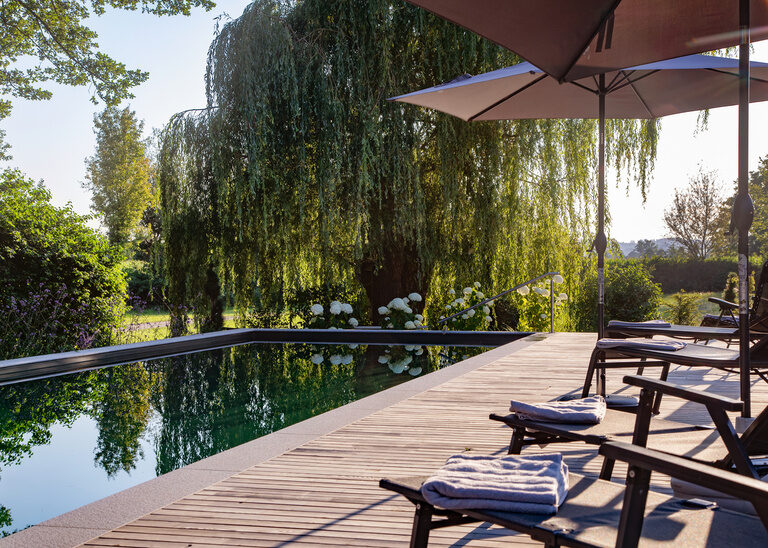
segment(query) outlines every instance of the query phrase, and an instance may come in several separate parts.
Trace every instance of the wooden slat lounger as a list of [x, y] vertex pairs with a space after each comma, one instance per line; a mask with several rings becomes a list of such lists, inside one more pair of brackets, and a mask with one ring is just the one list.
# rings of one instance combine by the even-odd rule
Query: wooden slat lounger
[[[416, 506], [410, 546], [416, 548], [428, 546], [429, 532], [433, 529], [473, 522], [489, 522], [530, 536], [547, 546], [600, 547], [619, 546], [623, 548], [636, 547], [641, 542], [643, 547], [736, 546], [743, 548], [768, 546], [768, 483], [652, 450], [620, 442], [609, 442], [602, 445], [599, 451], [605, 458], [627, 462], [629, 466], [626, 486], [601, 479], [595, 479], [573, 474], [569, 475], [570, 490], [567, 499], [554, 516], [475, 510], [446, 511], [433, 507], [421, 496], [420, 487], [426, 477], [382, 479], [379, 486], [403, 495]], [[711, 488], [752, 503], [760, 518], [710, 506], [692, 506], [689, 502], [649, 491], [649, 484], [652, 471]]]
[[[631, 441], [637, 445], [649, 445], [657, 449], [672, 450], [677, 454], [722, 468], [736, 467], [743, 474], [758, 477], [749, 457], [768, 455], [768, 408], [762, 411], [740, 438], [735, 432], [726, 412], [739, 412], [743, 407], [743, 402], [722, 396], [686, 388], [663, 381], [637, 376], [624, 376], [624, 383], [642, 388], [637, 415], [609, 409], [604, 420], [600, 424], [592, 425], [545, 422], [525, 419], [513, 414], [491, 414], [490, 418], [510, 426], [513, 430], [508, 453], [517, 455], [526, 445], [571, 442], [581, 442], [598, 446], [610, 441]], [[653, 418], [653, 401], [661, 394], [681, 398], [706, 407], [715, 425], [715, 429]], [[605, 458], [600, 477], [610, 480], [614, 462]]]

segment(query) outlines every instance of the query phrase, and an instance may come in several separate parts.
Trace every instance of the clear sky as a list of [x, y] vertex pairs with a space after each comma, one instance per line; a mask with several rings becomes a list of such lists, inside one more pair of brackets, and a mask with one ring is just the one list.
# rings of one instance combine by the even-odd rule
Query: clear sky
[[[146, 123], [145, 132], [162, 127], [173, 113], [205, 105], [203, 78], [208, 47], [214, 34], [215, 18], [224, 13], [235, 19], [249, 2], [245, 0], [219, 0], [211, 13], [196, 9], [191, 17], [178, 16], [161, 18], [132, 12], [114, 11], [92, 21], [103, 50], [132, 68], [141, 68], [151, 73], [148, 81], [134, 89], [135, 98], [127, 102]], [[664, 237], [663, 211], [671, 201], [675, 188], [686, 185], [699, 168], [716, 171], [724, 191], [730, 192], [737, 173], [737, 108], [730, 107], [711, 110], [708, 130], [696, 134], [697, 112], [663, 118], [657, 161], [646, 204], [642, 204], [639, 192], [632, 187], [628, 193], [623, 181], [617, 189], [614, 174], [608, 173], [609, 200], [612, 216], [611, 236], [621, 241]], [[85, 173], [85, 158], [93, 154], [95, 140], [92, 128], [94, 114], [104, 107], [89, 103], [90, 92], [85, 88], [71, 88], [53, 85], [54, 98], [49, 101], [34, 102], [15, 100], [12, 115], [0, 124], [6, 131], [13, 159], [4, 165], [17, 167], [36, 180], [43, 179], [59, 205], [70, 201], [79, 212], [85, 213], [89, 211], [90, 195], [81, 186]], [[756, 103], [751, 107], [750, 170], [755, 168], [759, 157], [768, 154], [768, 103]], [[768, 61], [768, 42], [755, 44], [753, 59]]]

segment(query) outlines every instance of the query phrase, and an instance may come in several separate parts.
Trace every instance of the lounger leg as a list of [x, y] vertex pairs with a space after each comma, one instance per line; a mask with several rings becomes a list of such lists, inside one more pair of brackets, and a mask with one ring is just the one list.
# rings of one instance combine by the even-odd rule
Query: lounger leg
[[508, 454], [520, 454], [523, 447], [523, 442], [525, 438], [526, 431], [525, 428], [517, 427], [513, 427], [513, 432], [508, 450]]
[[627, 477], [627, 487], [625, 491], [616, 544], [616, 548], [637, 548], [641, 534], [648, 491], [651, 474], [650, 470], [645, 470], [636, 466], [630, 466]]
[[[660, 392], [658, 392], [655, 398], [653, 407], [652, 412], [654, 415], [658, 415], [660, 411], [660, 407], [663, 394]], [[664, 362], [666, 363], [662, 366], [662, 370], [660, 376], [660, 380], [666, 381], [668, 377], [670, 366], [669, 362]]]
[[582, 392], [582, 398], [588, 397], [590, 390], [594, 377], [595, 369], [597, 361], [599, 360], [602, 353], [598, 349], [594, 349], [591, 355], [586, 376]]
[[429, 540], [430, 527], [432, 519], [432, 507], [423, 503], [417, 503], [414, 518], [410, 544], [410, 548], [426, 548]]
[[612, 459], [605, 457], [602, 465], [600, 474], [598, 478], [610, 481], [612, 476], [613, 471], [615, 462], [614, 459]]

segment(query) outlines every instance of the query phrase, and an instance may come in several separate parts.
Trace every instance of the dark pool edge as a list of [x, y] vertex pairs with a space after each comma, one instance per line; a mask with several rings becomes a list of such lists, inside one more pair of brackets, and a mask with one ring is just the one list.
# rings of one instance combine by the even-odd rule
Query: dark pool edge
[[253, 343], [382, 344], [415, 344], [447, 346], [498, 346], [528, 336], [529, 332], [495, 331], [480, 331], [386, 330], [375, 328], [367, 328], [336, 330], [322, 329], [260, 329], [244, 328], [134, 343], [0, 361], [0, 386], [136, 362], [169, 357]]
[[275, 457], [396, 403], [425, 391], [546, 339], [546, 335], [534, 334], [495, 348], [448, 367], [411, 380], [298, 423], [119, 492], [46, 521], [0, 540], [2, 548], [30, 547], [71, 548], [139, 518], [241, 471]]

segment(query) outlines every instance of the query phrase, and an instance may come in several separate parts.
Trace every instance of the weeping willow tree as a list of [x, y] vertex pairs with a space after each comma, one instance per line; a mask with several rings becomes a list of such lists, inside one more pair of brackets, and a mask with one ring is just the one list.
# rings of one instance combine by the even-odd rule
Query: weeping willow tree
[[[240, 310], [253, 304], [256, 287], [263, 304], [276, 305], [293, 288], [340, 282], [363, 290], [372, 311], [395, 296], [415, 291], [429, 294], [450, 283], [480, 280], [496, 289], [551, 268], [574, 274], [591, 242], [595, 190], [596, 122], [591, 120], [484, 122], [470, 124], [436, 112], [386, 101], [387, 97], [441, 82], [467, 72], [475, 74], [519, 62], [512, 53], [399, 0], [278, 2], [257, 0], [237, 19], [225, 24], [210, 47], [206, 79], [208, 108], [176, 115], [164, 130], [161, 142], [161, 182], [171, 299], [180, 308], [187, 303], [212, 319], [220, 285], [231, 289]], [[630, 168], [643, 188], [655, 155], [657, 123], [621, 121], [608, 125], [609, 154], [617, 168]]]

